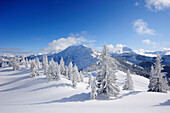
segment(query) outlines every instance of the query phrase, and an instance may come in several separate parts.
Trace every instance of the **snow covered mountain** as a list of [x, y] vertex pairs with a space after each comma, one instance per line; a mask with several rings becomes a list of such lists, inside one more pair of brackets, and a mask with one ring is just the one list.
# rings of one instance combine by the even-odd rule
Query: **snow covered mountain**
[[[83, 69], [86, 68], [93, 63], [96, 63], [94, 62], [98, 61], [98, 57], [100, 54], [101, 53], [91, 48], [86, 46], [87, 45], [80, 45], [78, 46], [71, 46], [62, 51], [58, 53], [51, 53], [47, 54], [48, 60], [52, 60], [50, 59], [52, 58], [59, 63], [62, 56], [63, 58], [63, 59], [66, 65], [68, 65], [71, 61], [72, 63], [77, 65], [79, 69]], [[33, 58], [38, 57], [42, 62], [43, 55], [39, 55], [35, 56], [33, 55], [28, 57], [30, 59], [35, 59]]]
[[48, 55], [49, 61], [52, 57], [54, 60], [54, 61], [58, 61], [59, 62], [62, 56], [63, 58], [63, 59], [66, 65], [68, 65], [71, 61], [72, 63], [77, 65], [79, 69], [83, 69], [86, 68], [93, 63], [94, 63], [99, 60], [96, 58], [101, 54], [97, 51], [84, 45], [80, 45], [78, 46], [71, 46], [62, 51], [61, 52], [50, 55]]

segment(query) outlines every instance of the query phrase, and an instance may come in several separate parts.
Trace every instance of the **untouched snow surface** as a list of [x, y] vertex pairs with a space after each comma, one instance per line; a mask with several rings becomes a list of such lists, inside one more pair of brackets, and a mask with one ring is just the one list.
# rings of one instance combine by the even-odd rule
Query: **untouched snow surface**
[[[148, 79], [137, 75], [131, 75], [134, 82], [135, 91], [122, 91], [118, 97], [112, 98], [108, 100], [90, 100], [90, 89], [86, 89], [88, 79], [86, 76], [83, 83], [78, 83], [77, 87], [73, 88], [70, 81], [62, 77], [60, 81], [54, 81], [47, 83], [46, 78], [43, 74], [42, 70], [40, 70], [41, 76], [33, 78], [30, 77], [29, 69], [23, 68], [18, 71], [12, 71], [12, 68], [0, 68], [0, 113], [170, 113], [170, 92], [166, 93], [147, 92], [147, 88], [149, 81]], [[120, 87], [122, 89], [123, 84], [126, 74], [120, 71], [116, 73], [118, 79], [117, 83]]]

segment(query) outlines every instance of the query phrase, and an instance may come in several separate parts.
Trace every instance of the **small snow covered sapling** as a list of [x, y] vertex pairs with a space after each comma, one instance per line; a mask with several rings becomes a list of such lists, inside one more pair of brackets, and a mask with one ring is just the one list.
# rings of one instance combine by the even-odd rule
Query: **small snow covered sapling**
[[96, 80], [94, 79], [91, 86], [91, 96], [90, 94], [91, 98], [92, 99], [96, 99], [97, 97], [97, 91]]
[[80, 76], [81, 82], [83, 82], [84, 76], [81, 70], [80, 72]]
[[123, 90], [133, 90], [134, 88], [132, 79], [130, 73], [129, 69], [128, 68], [126, 78], [124, 83]]
[[65, 66], [65, 75], [68, 80], [68, 68], [69, 67]]
[[92, 83], [92, 74], [90, 72], [88, 82], [88, 88], [91, 87]]

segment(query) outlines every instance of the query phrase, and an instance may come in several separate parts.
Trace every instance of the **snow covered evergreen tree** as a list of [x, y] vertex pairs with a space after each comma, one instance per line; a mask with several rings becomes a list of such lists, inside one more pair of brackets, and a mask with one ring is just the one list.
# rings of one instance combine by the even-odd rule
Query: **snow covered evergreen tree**
[[88, 84], [89, 86], [87, 87], [91, 87], [92, 83], [92, 78], [93, 80], [92, 75], [93, 74], [89, 74]]
[[27, 58], [26, 57], [25, 67], [28, 68], [28, 66], [29, 62]]
[[60, 73], [63, 75], [65, 75], [65, 68], [64, 64], [63, 57], [61, 57], [60, 64]]
[[12, 61], [12, 65], [14, 72], [16, 70], [20, 70], [20, 65], [19, 67], [18, 61], [16, 57], [14, 57]]
[[152, 65], [151, 69], [150, 78], [150, 82], [148, 88], [149, 88], [148, 91], [157, 92], [161, 92], [166, 93], [167, 91], [167, 85], [163, 79], [163, 77], [164, 73], [160, 72], [164, 69], [160, 62], [162, 61], [161, 58], [161, 57], [158, 53], [157, 55], [156, 62], [154, 64], [155, 66], [153, 67]]
[[72, 76], [71, 78], [73, 79], [71, 79], [73, 87], [76, 87], [78, 79], [77, 81], [77, 77], [78, 78], [76, 70], [76, 66], [75, 65], [72, 71], [71, 77]]
[[39, 73], [37, 69], [37, 66], [34, 59], [31, 64], [30, 71], [31, 69], [31, 77], [39, 76]]
[[25, 57], [23, 57], [21, 61], [22, 65], [25, 65], [26, 61], [25, 62]]
[[72, 72], [73, 68], [72, 70], [73, 66], [72, 62], [70, 62], [68, 68], [68, 79], [71, 80], [72, 78]]
[[127, 74], [123, 88], [123, 90], [133, 90], [134, 88], [132, 79], [130, 73], [129, 69], [127, 70]]
[[65, 75], [67, 79], [68, 77], [68, 68], [69, 67], [65, 66]]
[[60, 75], [60, 65], [56, 62], [57, 75], [61, 76]]
[[43, 65], [44, 75], [47, 75], [48, 73], [48, 59], [46, 55], [44, 55], [43, 58]]
[[97, 91], [96, 80], [94, 79], [92, 83], [91, 90], [91, 97], [92, 99], [96, 99], [97, 97]]
[[6, 62], [2, 61], [2, 66], [0, 67], [5, 68], [5, 63]]
[[114, 59], [109, 56], [108, 49], [106, 45], [105, 43], [103, 49], [100, 62], [101, 70], [102, 70], [99, 74], [96, 79], [98, 80], [98, 89], [99, 87], [98, 92], [100, 94], [104, 94], [109, 97], [110, 96], [116, 96], [118, 95], [120, 90], [118, 86], [116, 85], [116, 81], [117, 79], [115, 74], [117, 71], [117, 67], [115, 63], [115, 59]]
[[37, 68], [40, 68], [40, 62], [38, 57], [37, 56], [35, 62], [37, 66]]
[[80, 71], [79, 75], [80, 73], [80, 77], [82, 83], [84, 78], [82, 71]]
[[75, 63], [74, 67], [74, 71], [77, 77], [77, 82], [80, 82], [81, 80], [80, 75], [78, 69], [78, 68]]
[[48, 81], [55, 80], [60, 80], [60, 76], [58, 72], [60, 70], [57, 69], [58, 67], [54, 61], [53, 58], [52, 58], [49, 64], [48, 69], [47, 79]]

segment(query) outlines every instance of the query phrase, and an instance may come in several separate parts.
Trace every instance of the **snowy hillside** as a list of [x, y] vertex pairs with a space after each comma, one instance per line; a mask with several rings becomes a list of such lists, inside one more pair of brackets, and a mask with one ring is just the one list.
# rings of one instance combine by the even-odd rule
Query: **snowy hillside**
[[[47, 84], [46, 77], [42, 74], [42, 70], [38, 70], [41, 72], [41, 76], [33, 78], [30, 78], [30, 70], [25, 68], [18, 71], [12, 71], [12, 68], [0, 68], [0, 113], [33, 113], [31, 112], [38, 113], [57, 113], [55, 112], [64, 113], [114, 113], [112, 112], [119, 113], [169, 113], [170, 109], [170, 92], [166, 93], [147, 92], [147, 89], [149, 81], [148, 79], [137, 75], [131, 75], [134, 83], [135, 90], [130, 92], [128, 91], [122, 91], [118, 97], [112, 98], [108, 100], [90, 100], [90, 89], [86, 89], [88, 79], [86, 76], [83, 83], [78, 83], [76, 88], [71, 87], [71, 82], [63, 77], [58, 81], [52, 81]], [[122, 88], [125, 77], [126, 74], [120, 71], [116, 73], [118, 79], [117, 84]]]

